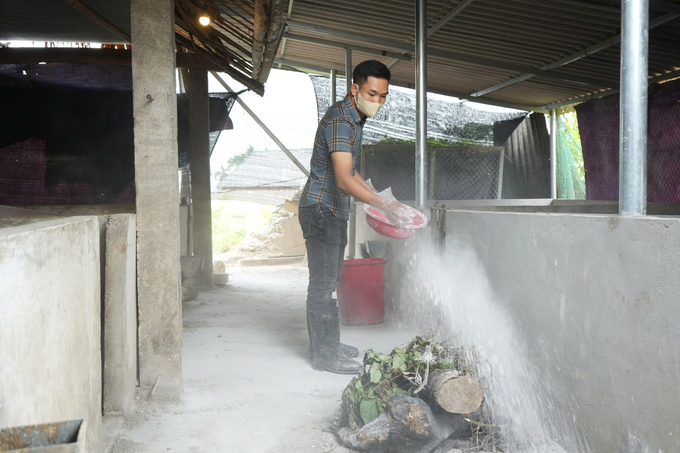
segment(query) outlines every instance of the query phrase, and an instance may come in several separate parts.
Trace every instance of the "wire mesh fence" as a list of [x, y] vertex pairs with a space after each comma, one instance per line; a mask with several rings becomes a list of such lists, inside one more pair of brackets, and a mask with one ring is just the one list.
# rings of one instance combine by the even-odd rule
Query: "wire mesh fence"
[[[448, 200], [493, 199], [500, 198], [502, 183], [502, 167], [503, 147], [486, 147], [471, 145], [438, 146], [430, 145], [426, 153], [428, 178], [427, 198], [431, 200]], [[384, 144], [366, 145], [362, 147], [362, 174], [371, 180], [378, 191], [391, 186], [395, 198], [403, 200], [415, 200], [415, 176], [416, 172], [415, 147], [411, 144]]]
[[[521, 122], [527, 114], [522, 111], [490, 108], [465, 102], [452, 97], [428, 96], [428, 148], [426, 152], [427, 199], [434, 200], [496, 199], [502, 196], [503, 147], [494, 147], [494, 126], [498, 123], [515, 119]], [[365, 178], [371, 178], [376, 188], [381, 190], [391, 186], [394, 196], [402, 200], [415, 200], [415, 127], [416, 121], [415, 96], [414, 91], [391, 86], [388, 100], [376, 116], [366, 122], [363, 131], [361, 164], [359, 169]], [[330, 78], [313, 76], [311, 78], [316, 94], [320, 120], [331, 105]], [[336, 91], [336, 101], [342, 100], [346, 93], [344, 79], [338, 79]]]

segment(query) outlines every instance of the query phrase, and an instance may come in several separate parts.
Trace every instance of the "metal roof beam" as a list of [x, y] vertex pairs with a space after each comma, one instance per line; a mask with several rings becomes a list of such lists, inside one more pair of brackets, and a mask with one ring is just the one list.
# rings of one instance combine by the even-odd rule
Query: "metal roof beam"
[[68, 4], [79, 11], [83, 14], [106, 30], [122, 39], [127, 43], [131, 43], [131, 37], [90, 8], [78, 0], [63, 0]]
[[458, 15], [471, 4], [475, 0], [462, 0], [459, 4], [454, 7], [441, 19], [431, 27], [427, 31], [427, 38], [429, 38], [442, 28], [449, 22]]
[[442, 50], [438, 49], [428, 48], [428, 55], [437, 56], [453, 60], [495, 68], [532, 74], [536, 76], [540, 76], [550, 78], [577, 83], [610, 88], [618, 85], [618, 81], [612, 80], [606, 80], [555, 71], [547, 71], [527, 65], [513, 63], [500, 61], [483, 57]]
[[[621, 41], [621, 35], [620, 33], [604, 40], [566, 56], [546, 65], [540, 67], [541, 70], [547, 71], [567, 65], [615, 45]], [[528, 72], [521, 75], [472, 94], [473, 97], [480, 97], [503, 88], [525, 81], [534, 77], [536, 75]], [[680, 14], [670, 13], [662, 16], [649, 22], [649, 29], [659, 26], [680, 16]]]
[[[475, 0], [462, 0], [459, 4], [454, 7], [441, 19], [431, 27], [427, 31], [427, 38], [429, 38], [442, 28], [449, 22], [458, 15]], [[401, 60], [398, 58], [396, 58], [387, 63], [387, 67], [391, 68]], [[413, 39], [411, 43], [415, 44], [415, 39]], [[410, 54], [407, 52], [402, 52], [402, 54]]]
[[[428, 47], [427, 49], [428, 55], [436, 56], [452, 60], [516, 72], [525, 73], [583, 84], [609, 88], [618, 87], [618, 81], [612, 80], [608, 81], [589, 77], [552, 71], [547, 71], [527, 65], [517, 64], [495, 60], [479, 56], [466, 54]], [[380, 45], [386, 47], [412, 52], [415, 48], [412, 44], [369, 36], [356, 34], [345, 30], [341, 30], [290, 20], [286, 22], [291, 27], [339, 37]]]
[[344, 49], [349, 49], [364, 53], [390, 57], [397, 59], [412, 60], [411, 55], [405, 54], [401, 54], [384, 50], [351, 44], [342, 43], [337, 41], [328, 40], [289, 33], [284, 33], [284, 38], [292, 40], [317, 44]]
[[[100, 64], [130, 66], [131, 62], [131, 51], [127, 49], [99, 49], [77, 48], [58, 48], [0, 48], [0, 64], [32, 64], [41, 62], [50, 63], [95, 64]], [[191, 69], [220, 70], [221, 68], [195, 53], [176, 52], [176, 67], [181, 68]]]
[[535, 106], [513, 103], [500, 100], [472, 98], [469, 94], [465, 93], [447, 90], [430, 89], [428, 92], [442, 95], [455, 97], [464, 100], [476, 103], [519, 110], [532, 111], [547, 114], [549, 114], [549, 109], [539, 106]]
[[[458, 92], [449, 90], [431, 89], [428, 88], [428, 92], [457, 98], [477, 103], [520, 110], [540, 112], [541, 113], [549, 113], [549, 109], [539, 106], [532, 106], [497, 100], [481, 98], [483, 99], [472, 98], [468, 93]], [[290, 67], [305, 72], [310, 72], [323, 75], [329, 75], [331, 70], [336, 70], [338, 75], [345, 74], [344, 68], [334, 67], [325, 62], [310, 62], [286, 59], [282, 58], [276, 58], [275, 63]], [[414, 85], [410, 83], [391, 82], [392, 85], [404, 87], [405, 88], [414, 89]]]
[[346, 76], [344, 66], [332, 66], [324, 62], [311, 62], [288, 59], [289, 58], [276, 58], [274, 63], [280, 66], [286, 66], [305, 72], [310, 72], [325, 75], [330, 75], [330, 70], [335, 70], [337, 75], [341, 75]]
[[[610, 89], [591, 94], [582, 96], [564, 101], [542, 106], [542, 108], [547, 109], [557, 108], [569, 105], [585, 102], [591, 100], [600, 98], [619, 93], [620, 89]], [[649, 78], [649, 84], [664, 82], [676, 78], [680, 78], [680, 70], [678, 70], [656, 76]]]
[[651, 10], [669, 13], [673, 13], [680, 14], [680, 5], [656, 0], [649, 0], [649, 6]]
[[317, 25], [294, 20], [287, 20], [286, 22], [289, 27], [318, 33], [333, 36], [345, 38], [351, 40], [364, 42], [400, 50], [414, 51], [414, 45], [404, 42], [396, 41], [365, 35], [361, 35], [350, 31]]
[[[293, 8], [294, 0], [289, 0], [288, 10], [287, 11], [286, 20], [290, 20], [292, 13]], [[281, 49], [280, 56], [283, 57], [285, 53], [287, 42], [286, 38], [283, 38], [281, 45]], [[287, 30], [287, 27], [285, 23], [284, 24], [284, 34]]]

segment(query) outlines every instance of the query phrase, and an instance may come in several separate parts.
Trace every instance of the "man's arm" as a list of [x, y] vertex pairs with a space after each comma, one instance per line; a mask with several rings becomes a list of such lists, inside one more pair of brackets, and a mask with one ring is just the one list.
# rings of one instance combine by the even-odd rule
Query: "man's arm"
[[375, 206], [380, 206], [382, 198], [365, 187], [363, 184], [364, 178], [356, 171], [354, 177], [351, 172], [353, 164], [353, 157], [351, 153], [347, 152], [338, 152], [331, 152], [331, 159], [333, 166], [336, 180], [338, 188], [342, 190], [359, 201]]
[[363, 183], [363, 177], [352, 175], [353, 156], [350, 150], [349, 131], [349, 124], [339, 120], [335, 119], [328, 124], [325, 131], [326, 140], [330, 148], [331, 158], [337, 186], [341, 190], [360, 201], [382, 210], [392, 220], [398, 222], [406, 222], [410, 221], [408, 208], [397, 201], [390, 201], [367, 189]]

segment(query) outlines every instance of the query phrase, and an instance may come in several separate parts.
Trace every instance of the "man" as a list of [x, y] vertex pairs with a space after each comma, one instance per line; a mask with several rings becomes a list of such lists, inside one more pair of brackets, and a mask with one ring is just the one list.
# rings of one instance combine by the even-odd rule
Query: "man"
[[357, 348], [339, 343], [339, 322], [337, 301], [331, 297], [340, 279], [343, 267], [351, 197], [380, 209], [394, 221], [409, 221], [402, 203], [381, 198], [373, 189], [366, 186], [362, 177], [355, 169], [359, 158], [362, 139], [362, 129], [367, 117], [373, 117], [384, 103], [388, 94], [390, 71], [384, 64], [375, 60], [361, 62], [354, 70], [351, 91], [344, 99], [331, 107], [318, 125], [311, 161], [310, 175], [304, 188], [300, 201], [299, 218], [306, 244], [310, 274], [307, 301], [307, 315], [312, 365], [314, 369], [344, 374], [353, 374], [361, 371], [363, 365], [350, 358], [359, 356]]

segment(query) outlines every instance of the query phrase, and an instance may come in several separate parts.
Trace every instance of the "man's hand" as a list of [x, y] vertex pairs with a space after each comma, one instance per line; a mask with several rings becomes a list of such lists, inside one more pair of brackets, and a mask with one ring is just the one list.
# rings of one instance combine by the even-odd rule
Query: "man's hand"
[[403, 226], [410, 225], [413, 221], [414, 214], [410, 208], [395, 200], [391, 200], [381, 197], [372, 186], [368, 187], [362, 177], [357, 172], [358, 178], [351, 174], [353, 159], [351, 153], [343, 152], [332, 152], [331, 158], [338, 188], [339, 188], [356, 199], [379, 209], [384, 212], [387, 218], [396, 225]]
[[413, 223], [414, 212], [409, 207], [397, 201], [392, 201], [382, 198], [381, 199], [381, 204], [380, 208], [386, 215], [389, 220], [396, 225], [402, 227], [407, 226]]

